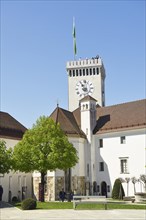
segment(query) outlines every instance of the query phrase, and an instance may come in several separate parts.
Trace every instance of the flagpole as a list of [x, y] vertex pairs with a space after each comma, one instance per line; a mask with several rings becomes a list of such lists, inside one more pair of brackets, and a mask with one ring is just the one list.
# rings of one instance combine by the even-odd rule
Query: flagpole
[[75, 24], [75, 19], [73, 16], [73, 34], [72, 32], [73, 36], [73, 49], [74, 55], [74, 59], [75, 61], [76, 52], [77, 54], [76, 41], [76, 37]]
[[74, 46], [74, 32], [75, 24], [75, 20], [73, 16], [73, 33], [72, 31], [73, 37], [73, 55], [75, 61], [75, 59]]

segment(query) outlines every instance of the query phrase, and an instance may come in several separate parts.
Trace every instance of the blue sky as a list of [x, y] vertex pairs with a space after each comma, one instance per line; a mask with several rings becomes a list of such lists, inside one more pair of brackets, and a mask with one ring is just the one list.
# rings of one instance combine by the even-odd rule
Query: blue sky
[[102, 59], [104, 63], [106, 71], [105, 89], [106, 105], [112, 105], [141, 99], [145, 98], [145, 52], [146, 48], [145, 41], [146, 36], [145, 27], [145, 0], [119, 0], [74, 1], [40, 1], [30, 0], [25, 1], [1, 0], [1, 98], [1, 111], [7, 112], [28, 128], [31, 128], [36, 119], [42, 115], [50, 115], [57, 105], [58, 100], [59, 106], [68, 110], [68, 82], [66, 70], [66, 62], [74, 59], [73, 48], [72, 29], [73, 17], [75, 17], [77, 49], [77, 59], [82, 58], [90, 58], [98, 54]]

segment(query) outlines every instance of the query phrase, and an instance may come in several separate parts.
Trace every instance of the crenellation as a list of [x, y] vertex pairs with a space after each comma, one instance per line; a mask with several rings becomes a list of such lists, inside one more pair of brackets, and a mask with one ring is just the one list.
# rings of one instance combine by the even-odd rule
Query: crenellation
[[91, 67], [95, 67], [99, 66], [99, 67], [103, 65], [102, 61], [100, 57], [96, 58], [97, 57], [89, 59], [88, 58], [81, 60], [82, 59], [72, 61], [68, 61], [66, 67], [66, 69], [76, 68]]

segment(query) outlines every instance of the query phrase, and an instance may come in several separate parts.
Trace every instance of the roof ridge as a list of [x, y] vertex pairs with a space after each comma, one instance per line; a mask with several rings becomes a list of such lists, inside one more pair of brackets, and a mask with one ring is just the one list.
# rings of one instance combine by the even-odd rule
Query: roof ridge
[[101, 106], [101, 108], [111, 107], [118, 106], [125, 104], [127, 104], [137, 102], [144, 101], [145, 100], [146, 102], [146, 99], [140, 99], [138, 100], [132, 101], [120, 103], [119, 104], [115, 104], [106, 106]]

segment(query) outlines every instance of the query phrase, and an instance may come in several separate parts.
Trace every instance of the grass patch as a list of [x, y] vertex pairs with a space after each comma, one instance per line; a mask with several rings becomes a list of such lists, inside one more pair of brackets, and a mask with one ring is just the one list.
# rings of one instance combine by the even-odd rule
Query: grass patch
[[73, 203], [71, 202], [37, 202], [37, 209], [73, 209]]
[[[113, 203], [115, 204], [107, 204], [107, 208], [108, 210], [111, 209], [146, 209], [146, 205], [130, 204], [117, 204]], [[103, 204], [94, 204], [90, 203], [92, 204], [78, 204], [76, 208], [78, 210], [101, 210], [105, 209], [105, 205]]]
[[[36, 209], [46, 210], [51, 209], [73, 209], [73, 202], [37, 202], [37, 206]], [[110, 209], [144, 209], [145, 211], [146, 207], [146, 204], [127, 204], [111, 203], [107, 204], [107, 206], [108, 211]], [[104, 210], [105, 208], [104, 204], [88, 203], [81, 203], [76, 206], [76, 210]], [[14, 206], [20, 209], [21, 209], [21, 203], [15, 203], [15, 205]]]

